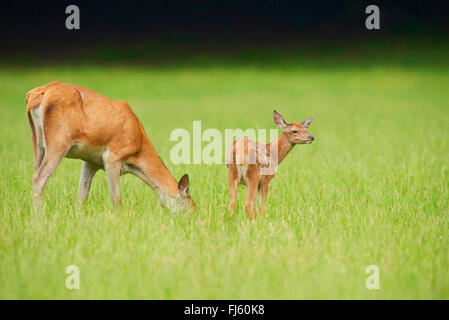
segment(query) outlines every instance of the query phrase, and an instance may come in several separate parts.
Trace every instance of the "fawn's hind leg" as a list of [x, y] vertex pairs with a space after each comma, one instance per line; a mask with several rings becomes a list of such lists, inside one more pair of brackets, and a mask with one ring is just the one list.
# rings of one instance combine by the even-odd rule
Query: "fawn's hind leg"
[[247, 194], [245, 201], [245, 209], [249, 218], [253, 218], [256, 216], [255, 205], [254, 206], [257, 195], [259, 183], [259, 176], [256, 165], [249, 165], [246, 172], [246, 176]]
[[229, 183], [230, 201], [228, 209], [229, 209], [229, 214], [231, 218], [233, 211], [235, 207], [235, 203], [238, 189], [238, 172], [237, 168], [235, 164], [231, 164], [228, 168], [229, 169], [228, 173]]
[[257, 195], [258, 186], [258, 182], [249, 180], [247, 183], [247, 195], [245, 201], [245, 209], [249, 218], [253, 218], [257, 215], [256, 214], [254, 203]]
[[107, 179], [114, 207], [117, 209], [121, 206], [121, 202], [120, 181], [120, 172], [122, 164], [120, 160], [112, 159], [112, 157], [108, 157], [110, 158], [104, 160]]
[[268, 185], [269, 185], [267, 181], [262, 181], [259, 186], [259, 209], [262, 216], [265, 216], [266, 212], [266, 208], [265, 206], [268, 193]]

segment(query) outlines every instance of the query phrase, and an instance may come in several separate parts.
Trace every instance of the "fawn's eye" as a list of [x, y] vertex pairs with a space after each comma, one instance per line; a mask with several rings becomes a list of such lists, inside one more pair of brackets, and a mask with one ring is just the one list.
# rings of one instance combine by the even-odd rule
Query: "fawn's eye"
[[299, 132], [297, 130], [293, 130], [293, 131], [291, 132], [295, 134]]

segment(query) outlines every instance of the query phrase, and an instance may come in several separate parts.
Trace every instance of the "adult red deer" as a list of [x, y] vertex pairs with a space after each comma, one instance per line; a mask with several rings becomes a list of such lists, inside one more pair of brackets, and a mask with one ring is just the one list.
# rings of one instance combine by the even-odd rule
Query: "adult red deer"
[[[275, 177], [275, 169], [284, 159], [296, 144], [311, 144], [315, 139], [306, 131], [313, 119], [312, 117], [300, 123], [296, 122], [286, 123], [282, 116], [274, 110], [273, 115], [275, 124], [282, 129], [282, 133], [278, 139], [268, 144], [261, 144], [247, 138], [236, 140], [231, 146], [227, 156], [228, 177], [229, 183], [230, 198], [229, 211], [231, 217], [235, 206], [238, 184], [240, 183], [247, 186], [247, 195], [245, 201], [245, 207], [248, 217], [253, 218], [255, 214], [254, 202], [256, 197], [257, 192], [259, 192], [259, 206], [263, 215], [265, 212], [265, 204], [268, 193], [268, 188], [269, 182]], [[264, 170], [267, 167], [271, 167], [272, 171]], [[266, 175], [267, 171], [271, 172]]]
[[187, 173], [177, 183], [157, 154], [137, 117], [126, 102], [113, 100], [85, 88], [60, 82], [53, 82], [31, 90], [26, 94], [27, 114], [31, 128], [35, 162], [35, 171], [33, 179], [33, 193], [35, 210], [38, 212], [41, 206], [42, 193], [49, 178], [55, 171], [63, 157], [83, 160], [79, 188], [78, 201], [81, 205], [87, 197], [94, 174], [100, 169], [105, 170], [114, 206], [118, 207], [121, 203], [119, 179], [121, 174], [132, 173], [148, 184], [156, 193], [160, 205], [167, 207], [174, 213], [184, 209], [194, 208], [194, 203], [189, 193], [189, 181]]

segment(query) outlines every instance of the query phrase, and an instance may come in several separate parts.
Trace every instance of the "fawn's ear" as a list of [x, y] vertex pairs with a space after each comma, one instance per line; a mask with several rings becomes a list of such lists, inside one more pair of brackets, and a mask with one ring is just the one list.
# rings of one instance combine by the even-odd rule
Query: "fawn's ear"
[[313, 119], [313, 117], [311, 117], [307, 119], [300, 123], [306, 128], [308, 128], [310, 125]]
[[181, 178], [178, 183], [178, 190], [181, 195], [186, 196], [188, 192], [189, 188], [189, 179], [187, 174], [184, 174]]
[[275, 110], [273, 110], [273, 116], [275, 124], [280, 128], [284, 130], [285, 129], [287, 128], [287, 125], [285, 121], [281, 115]]

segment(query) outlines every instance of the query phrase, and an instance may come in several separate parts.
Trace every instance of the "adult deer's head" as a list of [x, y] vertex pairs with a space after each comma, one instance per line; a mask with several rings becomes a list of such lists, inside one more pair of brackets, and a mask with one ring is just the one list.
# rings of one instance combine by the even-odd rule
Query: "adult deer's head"
[[179, 209], [184, 209], [188, 211], [190, 211], [196, 209], [196, 207], [195, 203], [189, 193], [189, 178], [187, 174], [184, 174], [178, 183], [178, 193], [179, 191], [178, 205]]

